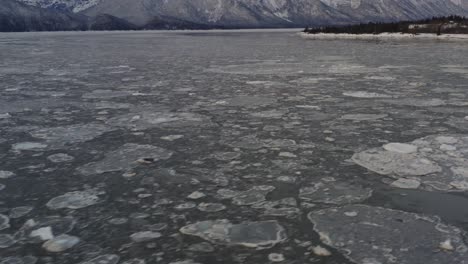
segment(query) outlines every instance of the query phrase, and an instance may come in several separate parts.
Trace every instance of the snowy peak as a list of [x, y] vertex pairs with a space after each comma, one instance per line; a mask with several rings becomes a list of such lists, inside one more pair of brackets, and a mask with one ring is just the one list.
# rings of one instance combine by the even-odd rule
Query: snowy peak
[[[310, 25], [344, 24], [377, 21], [417, 20], [437, 16], [457, 15], [468, 16], [468, 0], [15, 0], [32, 6], [63, 11], [69, 11], [88, 16], [91, 20], [103, 14], [110, 15], [115, 23], [120, 25], [124, 22], [113, 18], [122, 19], [133, 25], [147, 29], [149, 25], [166, 25], [174, 23], [186, 25], [192, 24], [203, 27], [221, 27], [228, 28], [251, 27], [299, 27]], [[107, 17], [101, 17], [100, 21], [108, 21]]]
[[28, 5], [44, 8], [51, 8], [60, 10], [64, 10], [71, 11], [77, 13], [88, 9], [98, 4], [100, 0], [18, 0]]

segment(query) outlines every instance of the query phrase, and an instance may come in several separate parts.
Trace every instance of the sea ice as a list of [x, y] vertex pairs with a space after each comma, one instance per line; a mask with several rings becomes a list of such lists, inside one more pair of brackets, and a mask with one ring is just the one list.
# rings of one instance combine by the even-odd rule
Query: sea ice
[[226, 220], [214, 220], [199, 222], [186, 226], [180, 229], [180, 232], [186, 235], [196, 236], [206, 240], [212, 243], [224, 245], [239, 245], [247, 247], [259, 249], [270, 248], [277, 244], [286, 240], [286, 234], [284, 228], [276, 221], [246, 222], [239, 224], [233, 224]]
[[63, 195], [56, 197], [52, 199], [46, 204], [48, 208], [54, 210], [66, 208], [71, 209], [79, 209], [87, 207], [98, 203], [99, 199], [95, 191], [75, 191], [73, 192], [69, 192]]
[[172, 155], [172, 152], [156, 146], [148, 145], [142, 145], [127, 143], [119, 148], [106, 154], [104, 159], [100, 161], [87, 164], [78, 168], [78, 171], [85, 175], [101, 174], [106, 172], [110, 172], [126, 170], [136, 167], [140, 163], [136, 162], [141, 159], [151, 159], [152, 162], [169, 159]]
[[[468, 249], [463, 240], [464, 232], [458, 228], [441, 223], [439, 219], [390, 209], [360, 205], [347, 205], [342, 207], [326, 209], [312, 212], [307, 216], [314, 225], [314, 230], [320, 235], [322, 242], [329, 246], [334, 247], [352, 261], [356, 263], [389, 263], [410, 264], [419, 263], [434, 264], [447, 263], [468, 264]], [[449, 252], [440, 250], [441, 243], [444, 243], [449, 240], [453, 250]], [[345, 212], [358, 212], [355, 216], [347, 216]]]
[[0, 214], [0, 230], [2, 230], [6, 229], [10, 227], [10, 223], [9, 225], [10, 220], [6, 215]]
[[130, 237], [132, 241], [138, 243], [150, 241], [161, 237], [162, 236], [161, 233], [157, 232], [147, 231], [142, 231], [144, 232], [140, 232], [132, 234]]
[[43, 248], [49, 252], [60, 252], [65, 251], [73, 247], [79, 243], [80, 239], [77, 237], [64, 234], [63, 234], [45, 242], [42, 246]]
[[391, 98], [392, 96], [384, 94], [374, 93], [375, 92], [357, 91], [353, 92], [349, 91], [351, 92], [344, 92], [343, 95], [345, 96], [359, 98]]
[[90, 123], [88, 124], [79, 124], [61, 127], [45, 128], [38, 129], [31, 132], [30, 133], [33, 137], [45, 140], [49, 147], [56, 148], [60, 148], [70, 144], [80, 143], [88, 141], [93, 139], [107, 132], [112, 130], [112, 128], [101, 124], [96, 124]]
[[464, 191], [468, 190], [468, 169], [466, 165], [468, 161], [468, 136], [462, 135], [435, 135], [417, 139], [410, 143], [390, 143], [385, 145], [381, 148], [373, 148], [353, 155], [352, 159], [355, 163], [379, 174], [386, 175], [396, 179], [391, 185], [400, 188], [416, 188], [420, 187], [429, 190], [435, 189], [440, 190]]
[[15, 173], [14, 173], [10, 171], [0, 171], [0, 179], [7, 179], [12, 177], [15, 176]]
[[307, 184], [312, 186], [309, 185], [300, 189], [299, 198], [303, 200], [312, 202], [317, 203], [334, 204], [341, 205], [339, 204], [355, 203], [360, 202], [368, 198], [372, 195], [372, 190], [364, 187], [358, 184], [352, 184], [343, 182], [331, 181], [323, 181]]
[[111, 254], [106, 254], [108, 255], [103, 255], [99, 256], [87, 261], [80, 262], [79, 264], [116, 264], [119, 262], [120, 258], [119, 256]]
[[8, 248], [9, 247], [16, 243], [16, 241], [13, 236], [12, 236], [8, 234], [0, 234], [0, 249]]

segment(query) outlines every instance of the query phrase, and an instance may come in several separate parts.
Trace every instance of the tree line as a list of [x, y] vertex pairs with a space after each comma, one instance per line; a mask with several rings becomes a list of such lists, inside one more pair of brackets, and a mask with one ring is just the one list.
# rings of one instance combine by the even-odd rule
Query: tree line
[[444, 34], [442, 33], [459, 34], [468, 34], [468, 18], [460, 16], [449, 16], [445, 17], [437, 17], [416, 21], [410, 21], [390, 22], [386, 23], [382, 22], [375, 22], [365, 23], [343, 26], [338, 25], [334, 26], [308, 27], [303, 31], [311, 34], [326, 33], [332, 33], [337, 34], [341, 33], [354, 34], [369, 34], [392, 33], [407, 33], [412, 34], [425, 33]]

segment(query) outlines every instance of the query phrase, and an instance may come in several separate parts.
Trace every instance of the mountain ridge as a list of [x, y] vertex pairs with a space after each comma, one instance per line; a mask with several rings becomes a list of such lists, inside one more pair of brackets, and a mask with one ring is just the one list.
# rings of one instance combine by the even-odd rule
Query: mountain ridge
[[[32, 13], [43, 12], [54, 12], [59, 17], [65, 15], [72, 18], [87, 17], [84, 28], [88, 29], [92, 28], [89, 24], [96, 24], [95, 20], [99, 19], [99, 28], [112, 29], [130, 28], [135, 29], [172, 29], [187, 28], [191, 29], [218, 28], [268, 28], [350, 24], [372, 22], [385, 22], [407, 20], [418, 20], [438, 16], [446, 16], [453, 15], [468, 16], [468, 0], [169, 0], [13, 0], [24, 6], [29, 6]], [[5, 16], [0, 14], [0, 18], [5, 20]], [[12, 0], [1, 0], [11, 2]]]

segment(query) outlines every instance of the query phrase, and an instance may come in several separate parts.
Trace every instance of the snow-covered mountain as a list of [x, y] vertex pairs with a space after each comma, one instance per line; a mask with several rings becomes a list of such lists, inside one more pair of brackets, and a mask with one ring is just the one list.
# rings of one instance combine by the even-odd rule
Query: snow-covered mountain
[[14, 0], [0, 0], [0, 32], [17, 31], [45, 31], [68, 30], [85, 30], [87, 18], [81, 15], [58, 11], [39, 8], [21, 3]]
[[185, 25], [192, 23], [196, 25], [211, 27], [287, 27], [311, 25], [351, 23], [377, 21], [412, 20], [436, 16], [457, 15], [468, 15], [468, 0], [17, 0], [32, 6], [60, 10], [64, 10], [85, 15], [91, 18], [104, 14], [124, 20], [140, 27], [151, 27], [155, 22], [168, 21], [176, 21]]

